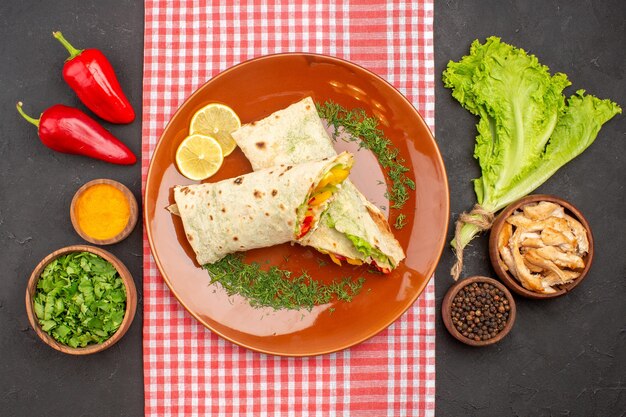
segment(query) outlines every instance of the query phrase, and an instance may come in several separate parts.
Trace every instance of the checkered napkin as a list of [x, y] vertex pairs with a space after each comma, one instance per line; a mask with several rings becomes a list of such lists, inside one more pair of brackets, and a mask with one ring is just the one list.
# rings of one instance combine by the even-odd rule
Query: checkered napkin
[[[401, 318], [375, 337], [355, 347], [337, 353], [307, 358], [284, 358], [252, 352], [222, 339], [203, 327], [175, 300], [159, 274], [144, 234], [144, 282], [143, 286], [144, 318], [143, 350], [146, 416], [335, 416], [434, 416], [435, 376], [435, 308], [433, 279], [415, 304]], [[216, 74], [242, 61], [271, 53], [299, 51], [326, 54], [352, 61], [378, 74], [400, 90], [422, 114], [430, 127], [434, 128], [433, 0], [405, 1], [353, 1], [283, 2], [262, 0], [210, 2], [174, 0], [161, 1], [145, 0], [142, 178], [145, 183], [149, 161], [156, 143], [170, 117], [191, 93]]]

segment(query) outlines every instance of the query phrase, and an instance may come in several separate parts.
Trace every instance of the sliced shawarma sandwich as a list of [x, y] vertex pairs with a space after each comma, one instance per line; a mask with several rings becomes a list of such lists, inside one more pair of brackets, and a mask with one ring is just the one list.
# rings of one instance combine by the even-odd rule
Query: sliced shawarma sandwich
[[[395, 238], [383, 213], [374, 205], [368, 201], [348, 179], [344, 182], [320, 220], [319, 226], [311, 233], [297, 240], [298, 243], [312, 247], [323, 253], [328, 254], [335, 263], [345, 262], [356, 265], [367, 263], [386, 273], [394, 269], [405, 256], [402, 248]], [[337, 155], [332, 142], [318, 114], [313, 100], [308, 97], [259, 121], [247, 124], [231, 134], [250, 162], [254, 170], [260, 170], [283, 164], [295, 164]], [[332, 172], [326, 175], [332, 178]]]
[[199, 265], [214, 263], [230, 253], [275, 245], [305, 238], [318, 227], [321, 216], [348, 175], [353, 163], [353, 156], [345, 152], [322, 160], [297, 164], [285, 164], [254, 172], [218, 182], [174, 187], [175, 206], [169, 206], [170, 211], [181, 216], [186, 237], [194, 251]]

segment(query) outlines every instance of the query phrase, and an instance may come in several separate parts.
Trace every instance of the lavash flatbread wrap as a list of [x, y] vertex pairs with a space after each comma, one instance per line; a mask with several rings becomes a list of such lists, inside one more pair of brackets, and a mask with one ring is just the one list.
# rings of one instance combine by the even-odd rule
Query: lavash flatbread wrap
[[186, 237], [194, 251], [199, 265], [214, 263], [230, 253], [275, 245], [296, 240], [307, 236], [318, 226], [320, 217], [349, 173], [353, 162], [353, 155], [345, 153], [321, 160], [299, 164], [277, 166], [217, 182], [174, 187], [174, 199], [183, 224]]
[[[405, 256], [402, 248], [395, 238], [383, 213], [366, 199], [350, 181], [346, 180], [323, 215], [318, 228], [297, 243], [313, 247], [323, 253], [327, 253], [337, 264], [344, 260], [352, 264], [368, 263], [387, 273], [395, 268]], [[231, 134], [250, 162], [254, 170], [265, 169], [274, 165], [300, 163], [317, 159], [331, 157], [337, 154], [330, 138], [318, 114], [313, 100], [308, 97], [259, 121], [244, 125]]]

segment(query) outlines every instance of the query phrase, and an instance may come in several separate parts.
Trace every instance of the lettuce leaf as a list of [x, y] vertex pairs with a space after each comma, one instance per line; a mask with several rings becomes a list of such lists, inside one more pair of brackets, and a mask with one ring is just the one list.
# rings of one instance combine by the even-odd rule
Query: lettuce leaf
[[[551, 75], [547, 67], [539, 63], [535, 55], [529, 55], [523, 50], [504, 43], [498, 37], [489, 37], [483, 45], [477, 40], [472, 43], [469, 55], [464, 57], [458, 62], [450, 62], [443, 74], [444, 85], [452, 90], [452, 95], [468, 110], [479, 117], [474, 157], [479, 161], [482, 176], [473, 181], [478, 203], [486, 210], [493, 213], [531, 192], [541, 185], [562, 166], [584, 151], [595, 139], [602, 125], [622, 110], [613, 102], [586, 95], [580, 90], [566, 101], [562, 92], [570, 83], [565, 74], [558, 73]], [[480, 231], [475, 225], [463, 224], [460, 237], [461, 249]]]
[[621, 113], [621, 108], [609, 100], [601, 100], [593, 96], [585, 95], [585, 90], [579, 90], [568, 99], [568, 105], [559, 120], [551, 136], [545, 151], [529, 166], [514, 179], [513, 184], [503, 195], [499, 196], [500, 201], [494, 210], [499, 210], [522, 196], [528, 194], [541, 185], [561, 167], [579, 155], [593, 143], [601, 127], [616, 114]]

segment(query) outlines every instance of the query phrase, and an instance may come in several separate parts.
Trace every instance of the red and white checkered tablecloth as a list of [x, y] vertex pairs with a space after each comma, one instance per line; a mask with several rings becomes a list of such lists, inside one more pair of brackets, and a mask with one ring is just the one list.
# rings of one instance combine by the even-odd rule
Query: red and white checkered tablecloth
[[[252, 352], [222, 339], [203, 327], [175, 300], [159, 274], [144, 234], [144, 281], [143, 288], [144, 320], [143, 349], [146, 416], [344, 416], [434, 416], [435, 380], [435, 304], [433, 279], [415, 304], [396, 322], [377, 336], [357, 346], [338, 353], [308, 358], [284, 358]], [[169, 118], [190, 94], [214, 75], [244, 60], [271, 53], [301, 51], [331, 55], [352, 61], [378, 74], [399, 89], [421, 113], [433, 130], [434, 122], [433, 0], [403, 1], [341, 1], [293, 2], [286, 4], [277, 1], [257, 0], [231, 2], [223, 1], [145, 0], [142, 177], [144, 186], [152, 151]]]

